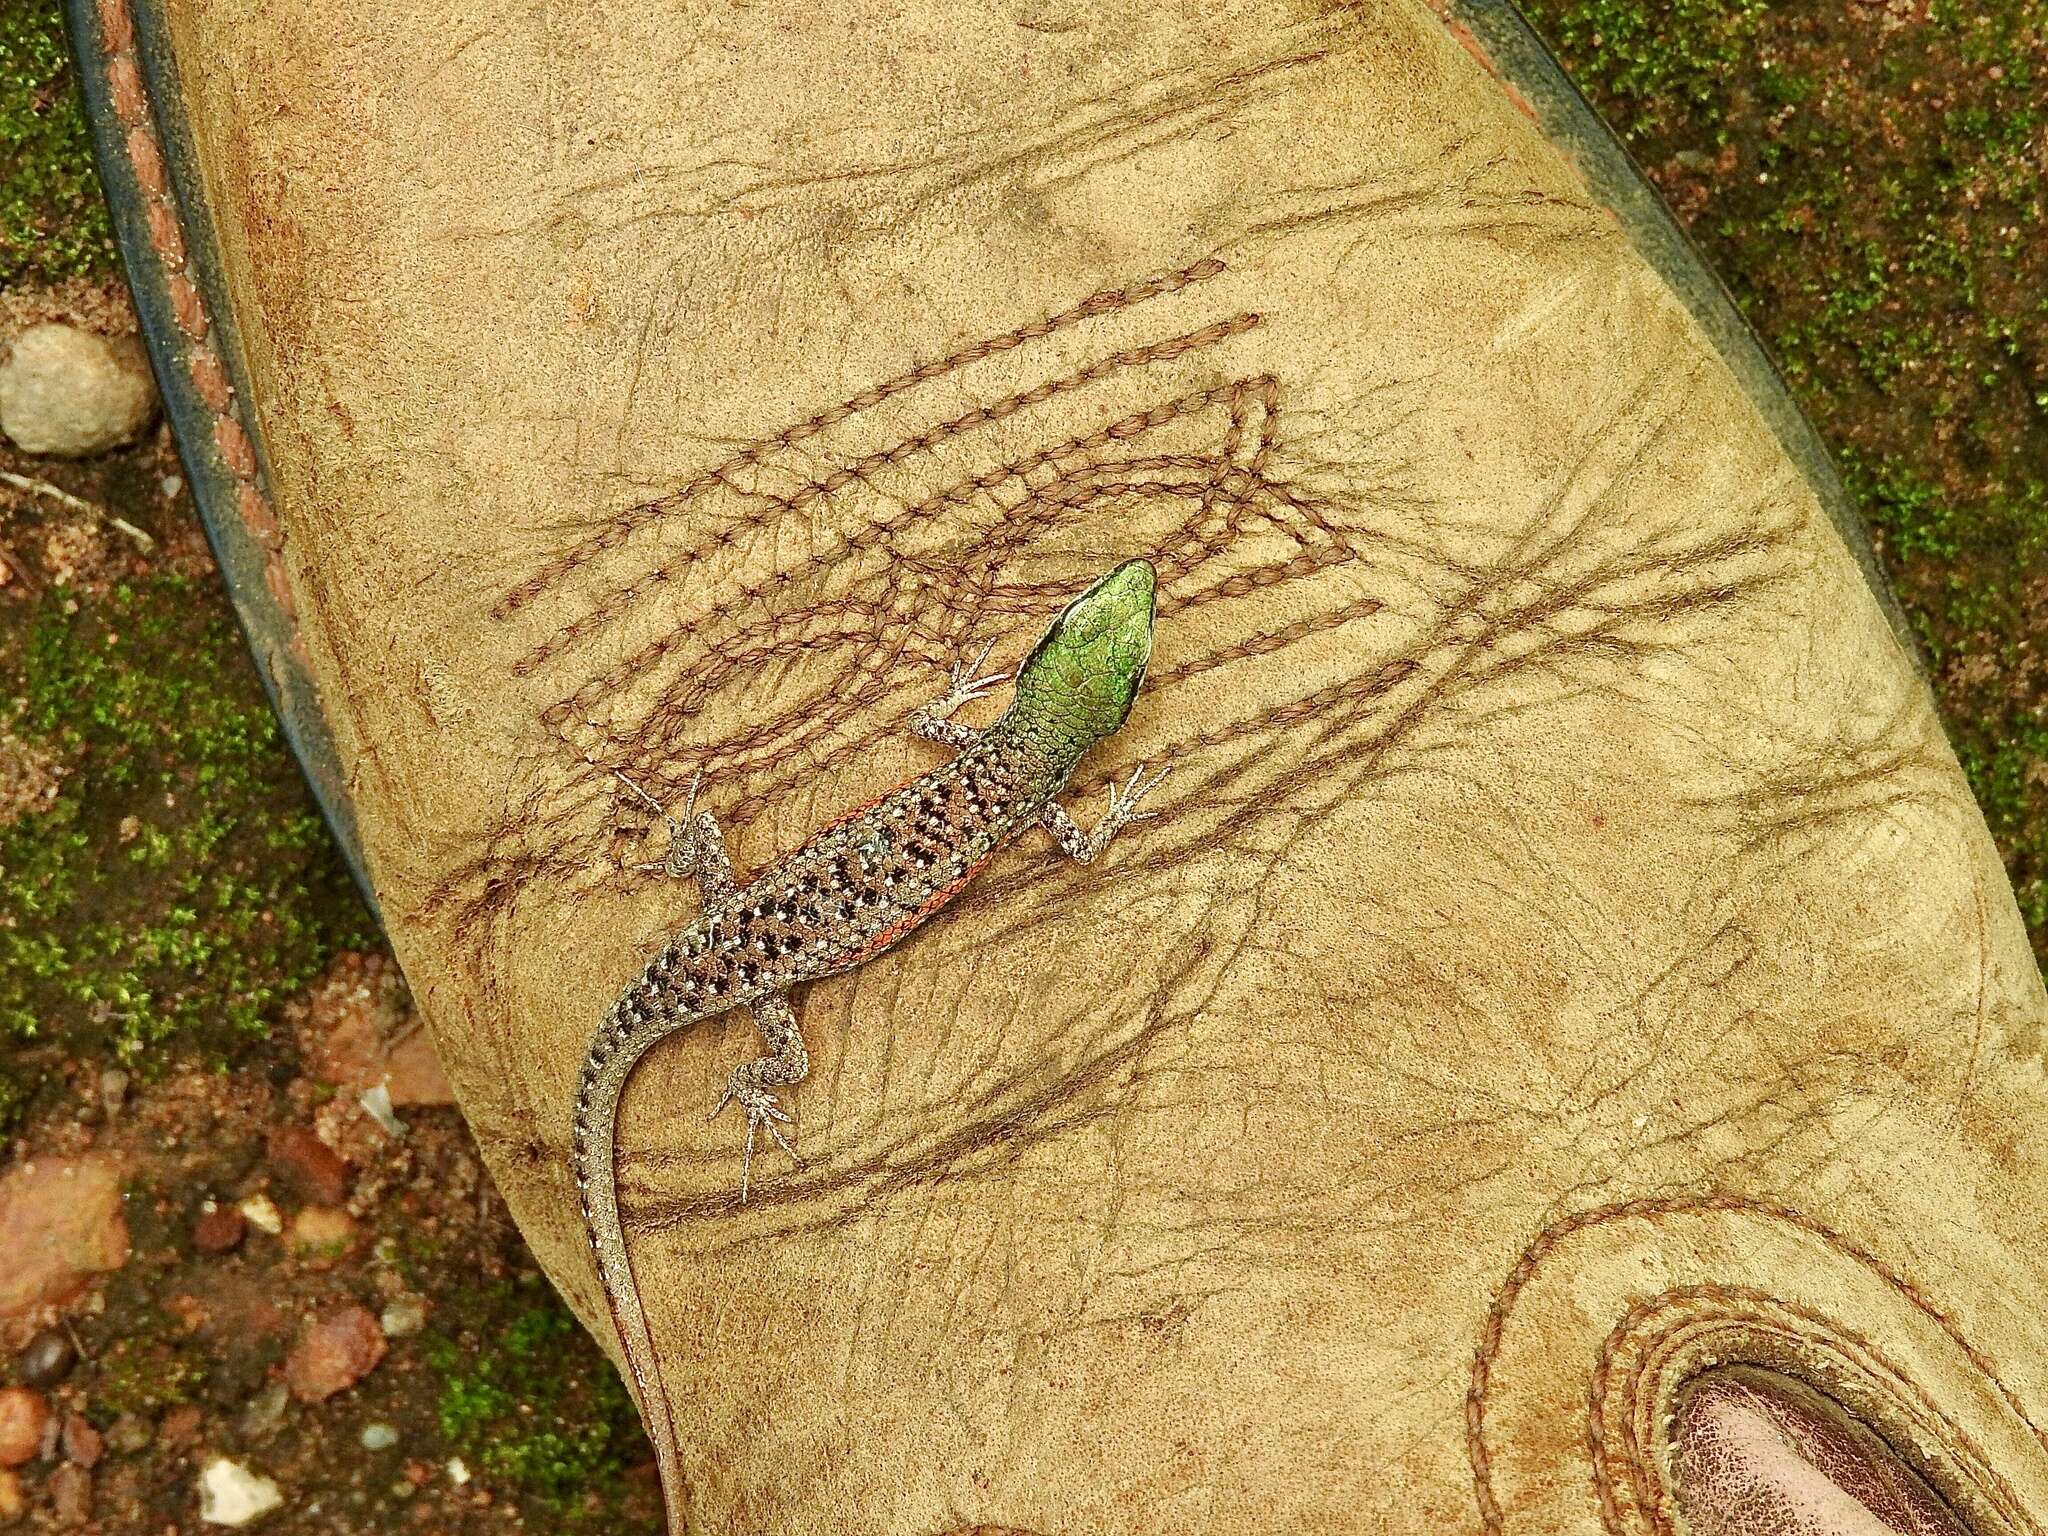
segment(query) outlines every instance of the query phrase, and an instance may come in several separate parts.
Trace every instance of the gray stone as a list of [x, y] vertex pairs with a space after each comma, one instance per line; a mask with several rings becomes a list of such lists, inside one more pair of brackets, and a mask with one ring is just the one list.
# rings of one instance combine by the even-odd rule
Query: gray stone
[[289, 1392], [283, 1381], [271, 1381], [247, 1401], [239, 1417], [239, 1426], [243, 1434], [251, 1438], [259, 1438], [268, 1434], [282, 1422], [289, 1400]]
[[107, 1446], [118, 1455], [132, 1455], [146, 1448], [153, 1438], [153, 1431], [148, 1422], [135, 1413], [123, 1413], [117, 1417], [106, 1432]]
[[0, 355], [0, 430], [25, 453], [82, 458], [134, 441], [154, 420], [158, 401], [144, 350], [134, 337], [106, 337], [58, 323], [43, 323], [22, 331]]
[[99, 1095], [102, 1107], [109, 1120], [118, 1116], [125, 1104], [131, 1081], [130, 1074], [118, 1068], [109, 1068], [100, 1074], [98, 1082]]
[[425, 1305], [421, 1298], [407, 1294], [394, 1299], [383, 1310], [379, 1319], [382, 1330], [388, 1338], [401, 1338], [418, 1334], [424, 1327], [426, 1316]]

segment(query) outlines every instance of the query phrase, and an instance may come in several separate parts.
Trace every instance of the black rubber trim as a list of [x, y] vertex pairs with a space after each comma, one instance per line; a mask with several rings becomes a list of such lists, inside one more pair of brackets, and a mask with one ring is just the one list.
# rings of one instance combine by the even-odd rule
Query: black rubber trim
[[[189, 372], [189, 346], [170, 303], [167, 271], [152, 242], [146, 215], [147, 200], [129, 156], [126, 131], [113, 108], [97, 7], [92, 0], [65, 0], [65, 18], [99, 173], [151, 363], [192, 494], [250, 652], [292, 750], [372, 915], [382, 916], [362, 858], [353, 806], [316, 683], [294, 650], [294, 625], [271, 591], [265, 573], [270, 554], [243, 523], [239, 506], [240, 486], [215, 445], [215, 413], [198, 392]], [[184, 119], [175, 62], [159, 13], [131, 0], [139, 64], [174, 194], [186, 253], [184, 273], [198, 288], [207, 306], [210, 339], [234, 387], [236, 416], [256, 452], [259, 484], [269, 487], [268, 459], [252, 401], [245, 358], [225, 282], [203, 180]]]

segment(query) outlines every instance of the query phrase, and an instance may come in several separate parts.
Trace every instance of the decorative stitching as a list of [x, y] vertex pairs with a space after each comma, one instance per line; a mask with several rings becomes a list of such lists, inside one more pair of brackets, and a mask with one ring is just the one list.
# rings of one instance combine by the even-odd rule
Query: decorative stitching
[[281, 558], [285, 536], [263, 484], [249, 429], [240, 418], [235, 391], [212, 339], [213, 328], [201, 290], [189, 272], [187, 244], [152, 105], [140, 66], [134, 23], [128, 0], [98, 0], [97, 9], [109, 96], [125, 135], [125, 149], [142, 196], [152, 252], [164, 270], [166, 291], [177, 324], [184, 337], [184, 364], [194, 390], [212, 415], [215, 450], [236, 486], [235, 505], [249, 535], [265, 552], [265, 580], [291, 622], [295, 619], [287, 575]]
[[[1166, 401], [877, 517], [763, 580], [735, 590], [721, 607], [729, 613], [765, 609], [793, 584], [820, 576], [866, 550], [887, 549], [896, 535], [987, 493], [1012, 486], [1021, 492], [951, 582], [928, 562], [899, 560], [899, 572], [917, 590], [839, 599], [790, 616], [773, 613], [666, 685], [644, 722], [630, 732], [606, 731], [613, 745], [641, 755], [672, 750], [678, 732], [740, 658], [762, 661], [847, 641], [865, 641], [853, 671], [832, 680], [817, 708], [754, 725], [743, 737], [719, 743], [717, 767], [728, 771], [748, 764], [748, 747], [773, 741], [775, 758], [843, 726], [861, 703], [872, 702], [886, 672], [908, 648], [935, 666], [983, 616], [1038, 615], [1058, 605], [1062, 584], [996, 581], [1001, 558], [1020, 553], [1052, 523], [1084, 506], [1138, 496], [1186, 502], [1189, 516], [1152, 554], [1162, 570], [1161, 614], [1253, 592], [1357, 558], [1358, 549], [1313, 502], [1214, 454], [1181, 454], [1101, 462], [1102, 453], [1198, 411], [1222, 406], [1238, 421], [1253, 407], [1269, 418], [1274, 382], [1262, 375]], [[700, 636], [702, 621], [686, 621], [653, 639], [542, 712], [543, 721], [560, 734]], [[1226, 551], [1256, 516], [1298, 545], [1294, 556], [1181, 590], [1174, 585]], [[1180, 667], [1166, 678], [1190, 677], [1226, 660], [1266, 653], [1328, 626], [1308, 623], [1273, 631], [1256, 644]], [[1047, 399], [1079, 380], [1179, 351], [1187, 337], [1158, 348], [1135, 349], [1029, 394]], [[613, 612], [657, 583], [669, 581], [702, 550], [622, 589], [599, 612]], [[792, 510], [846, 482], [837, 472], [778, 502]], [[880, 738], [873, 733], [837, 744], [825, 759], [810, 758], [806, 773]], [[670, 781], [708, 765], [707, 753], [670, 763]], [[942, 433], [927, 433], [906, 442], [920, 452]], [[1229, 325], [1212, 328], [1202, 342], [1236, 332]], [[722, 547], [738, 534], [728, 525], [713, 540]], [[1261, 425], [1260, 455], [1273, 430], [1269, 419]], [[744, 805], [726, 813], [737, 824], [750, 814]], [[1185, 479], [1156, 478], [1183, 469], [1195, 472]], [[1369, 611], [1352, 604], [1341, 622]], [[594, 626], [570, 626], [576, 639]], [[905, 457], [894, 448], [874, 459]]]
[[[1256, 314], [1245, 314], [1159, 344], [1131, 349], [1100, 359], [1076, 372], [965, 413], [813, 479], [789, 496], [746, 490], [734, 484], [723, 466], [708, 476], [755, 503], [746, 512], [722, 525], [709, 543], [656, 568], [619, 589], [585, 615], [556, 631], [513, 666], [514, 675], [525, 676], [560, 652], [603, 628], [656, 586], [678, 579], [691, 567], [779, 515], [799, 513], [850, 484], [866, 481], [874, 471], [902, 462], [965, 433], [1006, 420], [1020, 411], [1082, 388], [1114, 372], [1169, 360], [1251, 329], [1260, 322]], [[656, 505], [670, 511], [691, 499], [680, 493], [629, 512], [609, 532], [635, 525], [634, 515]], [[814, 556], [810, 564], [830, 563]]]
[[[594, 793], [610, 795], [613, 767], [666, 794], [702, 769], [745, 791], [721, 809], [728, 827], [742, 827], [800, 784], [884, 738], [886, 730], [846, 728], [921, 672], [943, 669], [980, 621], [1043, 617], [1068, 596], [1065, 582], [1025, 579], [1017, 566], [1054, 526], [1089, 511], [1112, 518], [1123, 505], [1181, 509], [1176, 522], [1148, 542], [1162, 579], [1161, 614], [1248, 595], [1358, 559], [1360, 542], [1318, 497], [1275, 476], [1281, 394], [1278, 378], [1258, 373], [1161, 399], [1045, 447], [1008, 457], [920, 497], [855, 512], [838, 528], [821, 511], [849, 489], [890, 495], [878, 475], [933, 459], [934, 451], [1113, 377], [1169, 363], [1254, 330], [1261, 317], [1248, 311], [1097, 357], [1048, 380], [902, 435], [885, 447], [810, 471], [795, 486], [766, 484], [776, 453], [917, 386], [1052, 333], [1218, 276], [1225, 265], [1213, 259], [1095, 294], [1058, 313], [927, 362], [745, 447], [668, 494], [627, 511], [504, 594], [490, 611], [501, 620], [532, 604], [573, 570], [712, 490], [741, 502], [692, 547], [670, 553], [556, 625], [510, 667], [524, 678], [562, 664], [654, 593], [675, 593], [694, 568], [785, 518], [799, 518], [809, 547], [774, 570], [618, 655], [539, 712], [542, 725], [583, 760], [565, 795], [530, 804], [502, 826], [483, 859], [444, 882], [430, 906], [469, 890], [465, 923], [515, 888], [501, 874], [508, 864], [533, 872], [556, 857], [527, 851], [574, 832]], [[799, 658], [844, 658], [801, 704], [762, 715], [713, 743], [687, 737], [713, 696]], [[1382, 609], [1375, 599], [1343, 603], [1333, 615], [1281, 624], [1160, 671], [1148, 687], [1179, 685], [1232, 661], [1261, 657]], [[1212, 411], [1220, 416], [1211, 448], [1131, 453], [1147, 440]], [[1249, 568], [1209, 567], [1250, 534], [1287, 541]], [[977, 523], [941, 555], [911, 539], [964, 513]], [[1217, 740], [1277, 726], [1317, 706], [1313, 701], [1205, 734]], [[1325, 692], [1334, 697], [1378, 691], [1385, 673], [1376, 670]], [[635, 718], [614, 702], [629, 692], [647, 701]]]
[[609, 528], [548, 563], [496, 603], [491, 616], [502, 619], [523, 607], [586, 561], [619, 543], [643, 525], [669, 513], [742, 470], [760, 465], [770, 454], [788, 448], [894, 396], [970, 364], [1081, 323], [1212, 278], [1227, 269], [1221, 261], [1213, 258], [1118, 289], [1102, 289], [1066, 310], [997, 337], [975, 342], [943, 357], [914, 365], [902, 374], [755, 443], [667, 495], [634, 508]]
[[[802, 517], [758, 533], [760, 554], [787, 552], [779, 569], [712, 594], [677, 593], [685, 609], [538, 710], [546, 736], [571, 746], [580, 764], [510, 805], [478, 857], [449, 872], [425, 900], [425, 912], [454, 907], [458, 932], [509, 906], [534, 877], [616, 880], [623, 870], [606, 845], [646, 836], [645, 818], [622, 800], [607, 771], [613, 767], [671, 795], [700, 769], [721, 783], [727, 824], [737, 829], [887, 733], [876, 722], [931, 680], [983, 622], [1043, 617], [1065, 590], [1029, 567], [1051, 546], [1046, 530], [1088, 514], [1106, 537], [1151, 555], [1162, 576], [1161, 615], [1303, 579], [1381, 551], [1454, 578], [1458, 591], [1432, 597], [1410, 644], [1306, 695], [1240, 719], [1205, 705], [1201, 736], [1162, 744], [1176, 753], [1318, 720], [1319, 728], [1285, 764], [1268, 755], [1258, 798], [1225, 794], [1250, 765], [1219, 765], [1203, 793], [1217, 798], [1213, 837], [1234, 836], [1281, 799], [1343, 770], [1355, 778], [1419, 732], [1453, 699], [1530, 673], [1645, 660], [1671, 651], [1681, 622], [1745, 600], [1792, 574], [1788, 548], [1798, 521], [1774, 481], [1758, 486], [1741, 527], [1718, 533], [1626, 521], [1625, 484], [1645, 470], [1664, 435], [1687, 417], [1699, 368], [1647, 382], [1585, 428], [1582, 462], [1547, 488], [1512, 541], [1479, 564], [1446, 561], [1440, 542], [1331, 501], [1318, 478], [1288, 479], [1282, 467], [1284, 390], [1270, 373], [1228, 378], [999, 461], [1003, 439], [968, 443], [991, 462], [957, 467], [953, 484], [895, 495], [900, 476], [841, 482], [861, 489], [858, 504], [815, 492]], [[1331, 626], [1311, 621], [1213, 641], [1214, 655], [1174, 654], [1150, 685], [1175, 686], [1232, 661], [1271, 655]], [[742, 737], [711, 714], [711, 684], [751, 691]], [[1427, 520], [1431, 507], [1390, 480], [1352, 495]], [[790, 501], [801, 491], [752, 484], [788, 469], [764, 460], [758, 476], [734, 476], [739, 497]], [[1346, 624], [1377, 612], [1378, 597], [1346, 591], [1329, 604]], [[805, 698], [784, 701], [771, 676], [802, 657]], [[697, 520], [713, 529], [758, 500]], [[1148, 532], [1134, 539], [1131, 515], [1143, 509]], [[1415, 678], [1383, 716], [1382, 697]], [[804, 485], [830, 473], [802, 466]], [[1242, 551], [1205, 568], [1205, 554]], [[1005, 876], [980, 892], [1012, 892]], [[730, 532], [702, 537], [727, 548]], [[902, 472], [931, 471], [929, 457]]]

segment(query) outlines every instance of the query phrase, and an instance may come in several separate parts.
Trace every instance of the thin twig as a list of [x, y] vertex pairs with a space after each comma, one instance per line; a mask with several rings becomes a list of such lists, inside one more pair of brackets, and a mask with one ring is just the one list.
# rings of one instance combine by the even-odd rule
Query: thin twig
[[156, 541], [150, 534], [93, 502], [81, 498], [47, 481], [0, 469], [0, 482], [30, 494], [46, 498], [68, 508], [97, 518], [131, 538], [146, 553], [154, 550]]

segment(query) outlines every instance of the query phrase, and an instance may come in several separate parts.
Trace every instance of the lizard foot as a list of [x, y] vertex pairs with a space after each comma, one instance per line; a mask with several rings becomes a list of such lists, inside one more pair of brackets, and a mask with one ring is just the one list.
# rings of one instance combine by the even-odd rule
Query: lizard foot
[[933, 714], [945, 715], [965, 704], [980, 698], [1009, 679], [1007, 671], [977, 676], [992, 652], [994, 644], [992, 640], [983, 646], [972, 661], [956, 660], [951, 669], [949, 693], [929, 707]]
[[798, 1167], [802, 1166], [801, 1160], [780, 1127], [791, 1122], [789, 1114], [780, 1108], [774, 1096], [755, 1082], [749, 1071], [750, 1063], [738, 1068], [708, 1118], [716, 1119], [730, 1103], [737, 1102], [747, 1116], [747, 1130], [743, 1162], [741, 1202], [746, 1203], [750, 1188], [751, 1163], [759, 1133], [764, 1129]]
[[1155, 790], [1171, 770], [1169, 763], [1147, 777], [1147, 765], [1141, 763], [1133, 771], [1129, 780], [1121, 788], [1112, 782], [1109, 787], [1109, 807], [1095, 835], [1104, 845], [1118, 830], [1134, 821], [1148, 819], [1158, 815], [1158, 811], [1140, 811], [1136, 808], [1141, 800]]

